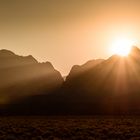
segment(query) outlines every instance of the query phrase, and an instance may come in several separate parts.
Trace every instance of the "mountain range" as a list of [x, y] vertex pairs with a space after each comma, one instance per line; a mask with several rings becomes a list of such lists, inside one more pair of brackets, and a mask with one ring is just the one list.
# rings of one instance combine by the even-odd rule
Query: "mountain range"
[[56, 70], [54, 68], [50, 62], [42, 63], [37, 62], [37, 60], [31, 56], [19, 56], [8, 50], [0, 50], [0, 106], [0, 110], [1, 114], [8, 115], [121, 115], [140, 115], [140, 49], [134, 46], [130, 52], [129, 56], [125, 57], [114, 55], [105, 60], [101, 59], [91, 60], [86, 63], [82, 65], [77, 65], [73, 66], [70, 72], [64, 81], [60, 73]]

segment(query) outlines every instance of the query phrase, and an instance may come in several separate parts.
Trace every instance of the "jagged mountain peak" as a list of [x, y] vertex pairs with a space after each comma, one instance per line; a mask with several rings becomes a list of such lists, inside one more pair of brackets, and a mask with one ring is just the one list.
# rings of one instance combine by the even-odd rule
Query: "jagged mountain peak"
[[28, 56], [23, 57], [25, 56], [20, 56], [24, 59], [25, 58], [29, 61], [31, 62], [38, 63], [38, 62], [32, 55], [28, 55]]
[[136, 46], [132, 46], [131, 52], [135, 51], [139, 51], [140, 53], [140, 49]]
[[130, 56], [134, 56], [135, 57], [139, 56], [140, 58], [140, 49], [138, 47], [134, 46], [133, 46], [129, 55]]
[[0, 51], [0, 57], [4, 57], [15, 56], [15, 52], [14, 54], [12, 51], [4, 49], [3, 49], [1, 50]]

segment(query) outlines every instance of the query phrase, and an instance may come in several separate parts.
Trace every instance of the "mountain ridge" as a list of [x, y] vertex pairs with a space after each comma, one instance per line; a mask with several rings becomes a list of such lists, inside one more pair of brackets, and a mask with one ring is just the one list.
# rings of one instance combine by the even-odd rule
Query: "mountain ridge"
[[[57, 88], [48, 94], [48, 87], [45, 86], [47, 85], [39, 86], [38, 94], [32, 93], [34, 94], [29, 95], [24, 98], [19, 99], [7, 105], [6, 108], [2, 114], [27, 115], [140, 115], [140, 54], [140, 49], [136, 47], [133, 47], [130, 54], [126, 57], [121, 57], [118, 55], [114, 55], [105, 60], [100, 59], [98, 60], [92, 60], [80, 66], [79, 65], [73, 66], [70, 72], [65, 81], [62, 80]], [[42, 73], [47, 73], [46, 72], [48, 67], [44, 70], [44, 64], [37, 63], [37, 65], [41, 65], [41, 70], [34, 66], [33, 70], [38, 69]], [[43, 78], [42, 82], [36, 81], [38, 84], [41, 83], [47, 82], [47, 79], [43, 79], [44, 75], [44, 74], [41, 79]], [[34, 81], [31, 81], [33, 89], [35, 86]], [[50, 75], [50, 79], [54, 76]], [[21, 86], [21, 91], [23, 88]], [[49, 69], [53, 69], [52, 67]]]
[[10, 100], [14, 100], [17, 98], [30, 94], [41, 94], [45, 92], [46, 92], [46, 94], [60, 87], [63, 82], [63, 79], [61, 75], [58, 71], [54, 69], [53, 65], [49, 62], [39, 63], [34, 57], [30, 55], [26, 56], [20, 56], [8, 50], [0, 50], [0, 78], [1, 76], [0, 83], [0, 96], [1, 100], [3, 98], [6, 103], [6, 99], [8, 103], [9, 101]]

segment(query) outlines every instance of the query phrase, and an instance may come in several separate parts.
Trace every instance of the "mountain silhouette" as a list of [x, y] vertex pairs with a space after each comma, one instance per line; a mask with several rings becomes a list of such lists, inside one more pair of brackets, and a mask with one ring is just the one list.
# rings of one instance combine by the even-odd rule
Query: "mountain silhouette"
[[100, 114], [104, 113], [111, 114], [139, 114], [140, 108], [139, 99], [140, 101], [140, 51], [137, 47], [133, 47], [128, 57], [121, 57], [117, 55], [114, 55], [98, 64], [98, 65], [92, 67], [87, 71], [86, 71], [80, 75], [74, 76], [74, 78], [70, 78], [70, 76], [66, 81], [64, 87], [65, 92], [71, 94], [73, 94], [74, 97], [73, 102], [75, 102], [75, 106], [81, 108], [81, 104], [84, 104], [85, 112], [95, 113]]
[[[5, 114], [24, 115], [121, 115], [136, 115], [140, 114], [140, 49], [134, 46], [131, 51], [128, 57], [121, 57], [117, 55], [114, 55], [105, 60], [100, 59], [88, 61], [88, 62], [81, 66], [77, 65], [73, 66], [69, 74], [63, 83], [60, 76], [60, 84], [59, 88], [49, 94], [36, 94], [32, 92], [33, 94], [28, 93], [28, 97], [27, 95], [26, 98], [21, 98], [15, 101], [8, 105], [4, 111]], [[32, 83], [32, 88], [39, 92], [42, 91], [46, 92], [48, 88], [46, 85], [39, 87], [39, 90], [36, 90], [36, 86], [35, 83]], [[40, 64], [34, 61], [34, 63], [41, 66], [46, 64]], [[46, 72], [47, 67], [44, 71], [44, 66], [41, 70]], [[32, 67], [33, 69], [37, 71], [37, 67]], [[30, 77], [25, 72], [27, 79]], [[33, 72], [28, 70], [29, 74]], [[39, 69], [39, 73], [43, 73]], [[36, 79], [38, 80], [40, 84], [40, 80]], [[51, 84], [54, 86], [54, 83]]]
[[88, 71], [103, 61], [105, 60], [102, 59], [99, 59], [95, 60], [91, 60], [80, 66], [81, 65], [74, 65], [71, 70], [69, 74], [66, 78], [66, 80], [70, 80], [70, 79], [75, 77], [76, 76], [80, 75]]
[[0, 50], [0, 98], [0, 104], [5, 104], [14, 100], [17, 100], [18, 98], [22, 98], [25, 96], [40, 94], [47, 94], [52, 92], [58, 88], [60, 88], [61, 84], [63, 83], [63, 79], [60, 73], [54, 69], [54, 68], [51, 63], [48, 62], [44, 63], [38, 63], [37, 60], [30, 55], [28, 56], [19, 56], [8, 50]]

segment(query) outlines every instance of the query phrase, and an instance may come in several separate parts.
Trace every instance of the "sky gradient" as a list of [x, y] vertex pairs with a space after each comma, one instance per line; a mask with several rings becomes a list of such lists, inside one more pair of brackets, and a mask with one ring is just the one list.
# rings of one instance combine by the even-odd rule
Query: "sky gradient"
[[100, 58], [105, 58], [111, 55], [110, 50], [109, 52], [113, 39], [119, 36], [125, 36], [129, 38], [137, 40], [137, 45], [139, 45], [140, 32], [140, 0], [0, 0], [0, 49], [8, 49], [13, 51], [17, 54], [22, 55], [27, 55], [32, 54], [39, 62], [50, 61], [54, 66], [58, 70], [63, 74], [61, 75], [66, 75], [74, 64], [82, 64], [91, 59]]

